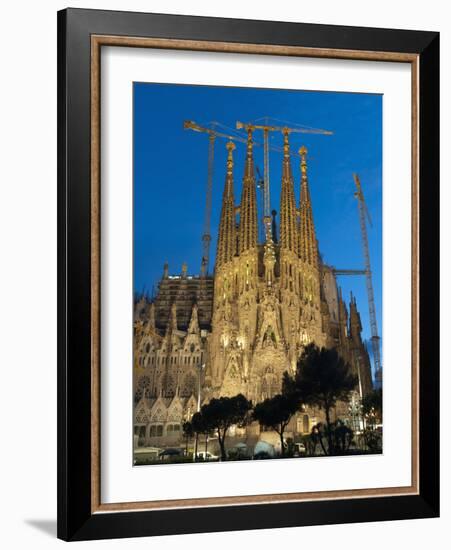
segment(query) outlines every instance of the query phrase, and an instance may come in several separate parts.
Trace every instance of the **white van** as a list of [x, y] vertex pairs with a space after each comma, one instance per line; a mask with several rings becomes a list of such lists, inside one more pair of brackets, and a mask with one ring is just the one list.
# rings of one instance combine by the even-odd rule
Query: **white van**
[[214, 461], [219, 460], [219, 457], [215, 455], [214, 455], [208, 451], [207, 452], [203, 451], [201, 451], [197, 453], [197, 458], [200, 459], [207, 461]]

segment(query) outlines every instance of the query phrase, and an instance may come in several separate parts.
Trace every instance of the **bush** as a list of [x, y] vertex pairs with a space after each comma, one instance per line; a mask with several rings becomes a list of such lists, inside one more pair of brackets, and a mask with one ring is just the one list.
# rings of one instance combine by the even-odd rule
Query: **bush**
[[366, 428], [363, 433], [364, 441], [369, 451], [374, 452], [372, 453], [382, 452], [382, 429], [380, 428], [376, 429]]

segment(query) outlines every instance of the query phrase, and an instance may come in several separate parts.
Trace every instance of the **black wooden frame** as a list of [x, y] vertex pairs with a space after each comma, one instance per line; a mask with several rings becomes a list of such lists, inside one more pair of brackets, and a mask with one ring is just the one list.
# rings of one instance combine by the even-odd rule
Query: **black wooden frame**
[[[67, 540], [77, 540], [233, 530], [432, 517], [439, 515], [439, 191], [439, 34], [430, 32], [348, 27], [91, 10], [70, 9], [58, 12], [58, 537]], [[91, 368], [90, 190], [90, 38], [92, 34], [294, 46], [418, 54], [420, 63], [419, 98], [420, 106], [419, 129], [420, 314], [419, 459], [420, 495], [212, 507], [91, 514]]]

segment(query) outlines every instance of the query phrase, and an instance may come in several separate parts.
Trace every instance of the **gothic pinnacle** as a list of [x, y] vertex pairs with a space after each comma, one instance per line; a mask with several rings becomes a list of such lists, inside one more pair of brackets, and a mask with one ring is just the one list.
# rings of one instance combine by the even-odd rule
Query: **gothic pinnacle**
[[300, 166], [301, 172], [301, 186], [299, 212], [300, 216], [299, 243], [299, 254], [302, 260], [316, 267], [318, 260], [318, 251], [312, 209], [307, 176], [307, 161], [306, 163], [307, 148], [303, 145], [299, 150], [299, 154], [301, 158]]
[[228, 141], [226, 145], [227, 151], [228, 149], [227, 166], [227, 175], [231, 175], [233, 171], [233, 151], [234, 151], [236, 147], [234, 143], [232, 141]]
[[233, 183], [233, 152], [235, 148], [235, 144], [229, 140], [226, 145], [228, 153], [227, 158], [226, 177], [223, 195], [220, 221], [217, 246], [216, 263], [217, 268], [226, 263], [232, 260], [235, 253], [236, 233], [235, 222], [235, 207]]
[[240, 208], [239, 245], [239, 251], [242, 252], [251, 249], [257, 248], [257, 211], [253, 153], [252, 128], [248, 127], [248, 132], [247, 145], [246, 164], [242, 190]]
[[169, 321], [168, 323], [166, 332], [169, 333], [177, 330], [178, 329], [177, 324], [177, 308], [175, 302], [173, 302], [170, 312]]
[[284, 142], [283, 148], [284, 154], [284, 158], [289, 158], [290, 154], [289, 149], [289, 132], [287, 128], [284, 128], [283, 130]]
[[283, 132], [284, 138], [284, 147], [282, 178], [282, 187], [280, 209], [280, 241], [281, 249], [288, 250], [297, 254], [298, 252], [297, 226], [297, 217], [291, 170], [289, 138], [289, 130], [285, 128]]

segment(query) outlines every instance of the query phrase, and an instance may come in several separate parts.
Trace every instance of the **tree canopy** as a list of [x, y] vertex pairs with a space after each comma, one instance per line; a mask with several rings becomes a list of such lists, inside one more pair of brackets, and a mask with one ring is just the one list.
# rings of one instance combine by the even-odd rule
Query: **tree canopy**
[[335, 349], [320, 348], [313, 344], [309, 344], [305, 349], [297, 364], [297, 368], [293, 384], [287, 376], [284, 381], [286, 389], [295, 390], [304, 404], [330, 409], [340, 400], [347, 400], [351, 391], [355, 389], [358, 381], [357, 377], [350, 372], [350, 367], [338, 353]]
[[247, 419], [249, 410], [252, 408], [252, 403], [245, 398], [241, 393], [233, 397], [223, 397], [210, 399], [210, 402], [202, 406], [200, 412], [195, 414], [192, 419], [193, 427], [197, 433], [204, 433], [215, 430], [218, 436], [218, 440], [221, 450], [221, 456], [222, 460], [226, 460], [225, 441], [229, 428], [233, 425], [241, 426], [245, 424]]
[[330, 415], [330, 410], [336, 405], [337, 401], [347, 401], [351, 392], [356, 388], [358, 377], [352, 374], [348, 365], [335, 349], [320, 348], [314, 344], [309, 344], [305, 349], [298, 362], [294, 378], [290, 377], [286, 372], [283, 383], [284, 392], [296, 394], [301, 402], [306, 405], [317, 406], [325, 411], [326, 423], [326, 431], [328, 439], [329, 454], [334, 454], [334, 445]]
[[279, 434], [281, 441], [281, 454], [285, 454], [283, 434], [289, 422], [298, 409], [299, 405], [299, 400], [293, 392], [289, 394], [278, 394], [271, 398], [266, 399], [262, 402], [255, 405], [253, 412], [253, 418], [259, 422], [263, 426], [274, 430]]

